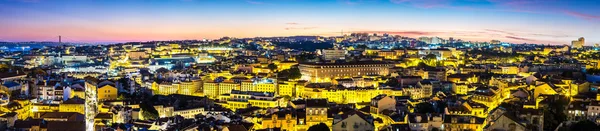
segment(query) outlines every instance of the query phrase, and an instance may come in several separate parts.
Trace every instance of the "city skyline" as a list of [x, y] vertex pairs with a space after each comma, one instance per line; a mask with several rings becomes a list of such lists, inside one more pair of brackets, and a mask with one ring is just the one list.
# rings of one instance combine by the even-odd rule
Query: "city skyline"
[[444, 38], [452, 37], [472, 41], [483, 41], [498, 40], [514, 43], [525, 43], [569, 45], [571, 41], [581, 37], [586, 37], [586, 45], [592, 45], [600, 41], [595, 30], [600, 28], [600, 16], [593, 14], [599, 14], [598, 3], [593, 1], [565, 1], [555, 0], [549, 1], [483, 0], [436, 0], [424, 1], [402, 0], [359, 0], [303, 1], [287, 0], [283, 1], [259, 0], [214, 1], [204, 0], [148, 1], [64, 1], [28, 0], [2, 0], [0, 4], [0, 17], [4, 18], [0, 23], [0, 27], [5, 33], [0, 34], [0, 41], [55, 41], [58, 35], [63, 35], [63, 41], [72, 42], [118, 42], [195, 39], [213, 39], [225, 36], [243, 38], [252, 37], [291, 36], [305, 35], [338, 36], [342, 32], [349, 33], [360, 32], [398, 35], [416, 38], [422, 36], [436, 36]]

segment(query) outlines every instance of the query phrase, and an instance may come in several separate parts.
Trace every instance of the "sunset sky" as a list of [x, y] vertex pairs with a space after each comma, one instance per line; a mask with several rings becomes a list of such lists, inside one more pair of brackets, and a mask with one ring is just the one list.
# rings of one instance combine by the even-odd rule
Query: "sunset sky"
[[224, 36], [237, 37], [313, 35], [329, 36], [340, 35], [342, 30], [346, 33], [356, 32], [385, 33], [411, 37], [428, 36], [451, 37], [474, 41], [489, 41], [493, 39], [515, 43], [566, 44], [580, 37], [586, 37], [586, 45], [600, 44], [600, 1], [596, 0], [0, 0], [0, 41], [57, 41], [57, 36], [61, 34], [66, 42], [120, 42], [157, 40], [210, 39], [219, 38]]

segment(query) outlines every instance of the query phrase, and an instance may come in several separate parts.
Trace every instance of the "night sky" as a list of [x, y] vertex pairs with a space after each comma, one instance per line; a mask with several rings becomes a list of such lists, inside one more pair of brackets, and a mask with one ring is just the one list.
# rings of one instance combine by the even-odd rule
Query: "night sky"
[[225, 36], [236, 37], [314, 35], [329, 36], [340, 35], [342, 30], [346, 33], [358, 32], [383, 33], [412, 37], [428, 36], [451, 37], [474, 41], [483, 41], [498, 40], [516, 43], [565, 44], [580, 37], [586, 37], [586, 45], [600, 43], [600, 0], [425, 0], [260, 0], [0, 0], [0, 41], [56, 41], [58, 35], [62, 35], [66, 42], [114, 42], [193, 39], [213, 39]]

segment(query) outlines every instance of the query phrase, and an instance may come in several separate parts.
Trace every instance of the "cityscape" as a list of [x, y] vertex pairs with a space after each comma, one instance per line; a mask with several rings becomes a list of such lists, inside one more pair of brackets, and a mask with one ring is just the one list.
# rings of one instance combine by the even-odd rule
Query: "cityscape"
[[149, 1], [85, 0], [79, 1], [57, 0], [0, 0], [0, 82], [0, 130], [15, 131], [475, 131], [600, 131], [600, 34], [600, 2], [592, 0], [365, 0], [288, 0], [189, 0]]

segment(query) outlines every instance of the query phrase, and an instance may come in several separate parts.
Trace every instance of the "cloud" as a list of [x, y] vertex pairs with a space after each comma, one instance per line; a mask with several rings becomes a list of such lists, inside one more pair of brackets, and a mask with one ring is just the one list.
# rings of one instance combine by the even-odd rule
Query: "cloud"
[[559, 35], [545, 34], [534, 33], [530, 34], [529, 35], [535, 36], [549, 37], [558, 38], [571, 37], [573, 36], [567, 35], [563, 35], [565, 34]]
[[383, 33], [395, 35], [408, 36], [425, 36], [434, 35], [442, 33], [443, 32], [434, 32], [416, 31], [352, 31], [352, 33]]
[[306, 30], [315, 29], [318, 27], [288, 27], [283, 29], [287, 30]]
[[338, 2], [342, 3], [340, 4], [351, 5], [355, 5], [359, 4], [363, 2], [363, 0], [338, 0]]
[[40, 0], [7, 0], [9, 1], [13, 1], [27, 3], [38, 3], [42, 1]]
[[577, 12], [571, 11], [563, 10], [563, 14], [564, 13], [571, 16], [581, 18], [587, 20], [600, 20], [600, 16], [596, 15], [585, 14]]
[[483, 29], [486, 31], [494, 33], [500, 33], [505, 35], [516, 36], [530, 36], [547, 37], [558, 38], [571, 37], [570, 35], [560, 34], [551, 34], [533, 33], [528, 33], [524, 32], [518, 33], [507, 31], [498, 30], [490, 29]]
[[507, 38], [517, 40], [531, 41], [535, 41], [536, 40], [525, 38], [513, 36], [504, 36]]
[[265, 4], [266, 3], [258, 1], [250, 0], [246, 0], [247, 3], [257, 5]]
[[390, 0], [391, 3], [398, 4], [407, 4], [415, 7], [422, 8], [427, 8], [444, 7], [450, 7], [451, 1], [449, 0]]
[[288, 25], [299, 25], [299, 23], [293, 22], [289, 22], [284, 24]]
[[485, 31], [493, 32], [506, 34], [510, 35], [514, 35], [513, 36], [517, 34], [515, 33], [505, 31], [497, 30], [489, 29], [485, 29]]

